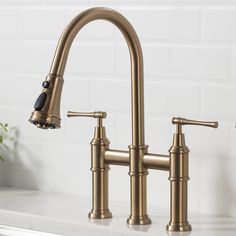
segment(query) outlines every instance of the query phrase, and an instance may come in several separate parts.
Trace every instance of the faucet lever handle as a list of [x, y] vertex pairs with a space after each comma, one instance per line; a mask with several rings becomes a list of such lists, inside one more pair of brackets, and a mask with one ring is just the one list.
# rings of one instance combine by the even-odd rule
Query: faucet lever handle
[[67, 113], [67, 117], [87, 117], [96, 118], [97, 120], [97, 127], [101, 127], [104, 125], [102, 124], [103, 122], [101, 121], [107, 117], [107, 113], [103, 111], [87, 112], [76, 112], [68, 111]]
[[107, 113], [105, 112], [100, 111], [90, 112], [78, 112], [68, 111], [67, 113], [67, 117], [85, 117], [98, 118], [105, 119], [107, 115]]
[[209, 127], [214, 128], [218, 128], [218, 122], [216, 121], [211, 122], [207, 121], [203, 121], [191, 120], [185, 118], [179, 117], [174, 117], [172, 120], [172, 124], [176, 124], [177, 126], [176, 125], [177, 131], [177, 133], [182, 133], [182, 125], [195, 125]]
[[172, 120], [172, 124], [183, 125], [194, 125], [205, 126], [214, 128], [218, 128], [218, 122], [216, 121], [212, 122], [206, 121], [202, 121], [192, 120], [184, 118], [178, 117], [174, 117]]

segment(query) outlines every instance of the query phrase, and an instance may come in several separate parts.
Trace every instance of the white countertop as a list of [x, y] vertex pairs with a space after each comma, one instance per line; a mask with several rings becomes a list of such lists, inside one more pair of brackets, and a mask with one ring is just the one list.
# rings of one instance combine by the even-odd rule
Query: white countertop
[[111, 202], [110, 209], [113, 214], [113, 218], [106, 220], [89, 220], [87, 216], [91, 207], [90, 203], [91, 199], [78, 196], [66, 195], [51, 193], [42, 193], [42, 192], [8, 188], [0, 188], [0, 225], [5, 225], [28, 229], [61, 235], [71, 236], [86, 235], [91, 235], [102, 236], [111, 235], [115, 236], [136, 235], [154, 236], [172, 235], [176, 236], [180, 235], [203, 236], [236, 236], [236, 218], [230, 217], [212, 216], [189, 213], [189, 221], [194, 229], [189, 233], [169, 233], [164, 229], [169, 220], [169, 209], [153, 208], [149, 207], [149, 214], [153, 223], [147, 226], [133, 226], [131, 227], [126, 224], [126, 220], [129, 213], [129, 203], [117, 203]]

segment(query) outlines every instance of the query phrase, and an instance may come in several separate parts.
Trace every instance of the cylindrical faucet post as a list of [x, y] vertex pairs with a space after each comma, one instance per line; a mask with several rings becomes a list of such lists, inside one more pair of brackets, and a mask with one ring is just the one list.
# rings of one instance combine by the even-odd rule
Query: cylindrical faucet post
[[191, 226], [188, 222], [188, 215], [187, 217], [188, 212], [187, 208], [188, 204], [187, 193], [187, 182], [189, 179], [188, 171], [189, 169], [188, 158], [189, 150], [185, 143], [185, 138], [182, 132], [182, 125], [193, 125], [204, 126], [214, 128], [218, 128], [218, 122], [214, 121], [215, 122], [203, 121], [191, 120], [179, 117], [174, 117], [171, 123], [176, 125], [176, 133], [174, 134], [172, 146], [169, 151], [170, 155], [170, 168], [169, 179], [171, 183], [171, 200], [170, 221], [167, 227], [168, 231], [191, 231]]
[[191, 226], [188, 222], [188, 198], [187, 183], [189, 179], [188, 169], [188, 158], [189, 150], [187, 146], [185, 146], [184, 134], [180, 133], [174, 134], [174, 138], [173, 145], [169, 150], [170, 156], [170, 170], [169, 174], [170, 186], [171, 195], [170, 204], [171, 204], [170, 209], [170, 221], [166, 228], [169, 231], [191, 231]]
[[144, 156], [147, 152], [148, 146], [142, 146], [138, 147], [134, 146], [130, 145], [132, 146], [129, 146], [129, 157], [130, 159], [129, 164], [130, 162], [129, 170], [131, 190], [130, 200], [131, 202], [131, 213], [127, 221], [128, 224], [133, 225], [143, 225], [150, 224], [152, 220], [148, 217], [147, 210], [147, 199], [146, 192], [147, 194], [146, 178], [148, 174], [148, 169], [144, 168], [143, 161]]
[[108, 187], [108, 177], [109, 165], [105, 164], [105, 151], [109, 149], [109, 140], [106, 138], [105, 127], [97, 126], [95, 130], [94, 138], [91, 143], [91, 160], [92, 182], [92, 209], [89, 214], [89, 218], [94, 219], [103, 219], [110, 218], [113, 216], [109, 210]]
[[89, 218], [94, 219], [103, 219], [110, 218], [113, 216], [109, 210], [108, 187], [108, 177], [109, 165], [105, 161], [105, 153], [109, 148], [109, 141], [106, 136], [105, 128], [102, 124], [102, 120], [107, 116], [106, 112], [99, 111], [95, 112], [75, 112], [69, 111], [67, 114], [68, 117], [91, 117], [97, 119], [97, 125], [95, 128], [93, 141], [92, 139], [91, 144], [91, 160], [92, 182], [92, 209], [89, 214]]

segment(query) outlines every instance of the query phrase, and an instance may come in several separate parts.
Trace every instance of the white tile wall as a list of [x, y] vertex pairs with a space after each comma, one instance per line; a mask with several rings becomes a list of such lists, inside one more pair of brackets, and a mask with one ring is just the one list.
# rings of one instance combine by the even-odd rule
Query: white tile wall
[[[19, 144], [0, 165], [0, 183], [11, 186], [90, 196], [90, 150], [89, 143], [93, 134], [94, 121], [85, 119], [66, 119], [66, 110], [105, 110], [109, 113], [106, 122], [108, 136], [111, 142], [111, 147], [126, 149], [131, 140], [130, 97], [130, 65], [127, 47], [120, 33], [114, 26], [103, 21], [94, 22], [84, 28], [73, 44], [65, 74], [65, 84], [62, 101], [62, 129], [54, 131], [46, 131], [37, 129], [27, 122], [35, 100], [41, 90], [40, 86], [48, 71], [59, 36], [70, 19], [88, 7], [101, 5], [117, 9], [129, 19], [137, 31], [143, 47], [145, 70], [145, 90], [146, 140], [151, 152], [166, 153], [171, 144], [174, 128], [171, 124], [171, 116], [184, 116], [195, 119], [219, 120], [221, 127], [217, 130], [195, 127], [185, 127], [186, 141], [191, 150], [190, 157], [189, 209], [198, 211], [228, 215], [236, 215], [236, 186], [235, 182], [236, 152], [236, 130], [233, 125], [236, 118], [236, 0], [231, 0], [93, 0], [0, 0], [0, 120], [20, 129]], [[167, 173], [151, 171], [148, 180], [148, 205], [169, 206], [169, 186]], [[110, 175], [110, 199], [129, 201], [129, 180], [127, 167], [111, 167]]]
[[211, 42], [224, 43], [228, 44], [233, 43], [236, 41], [236, 33], [234, 29], [234, 25], [235, 24], [231, 23], [236, 21], [236, 9], [234, 6], [226, 7], [219, 6], [215, 7], [207, 7], [203, 9], [202, 16], [202, 38], [204, 42]]
[[[18, 13], [18, 30], [19, 36], [22, 40], [27, 41], [31, 40], [38, 41], [46, 40], [53, 41], [57, 39], [60, 32], [60, 28], [64, 27], [64, 12], [65, 12], [63, 7], [59, 7], [55, 6], [50, 6], [41, 7], [37, 6], [29, 7], [20, 7]], [[31, 29], [29, 32], [29, 28]]]

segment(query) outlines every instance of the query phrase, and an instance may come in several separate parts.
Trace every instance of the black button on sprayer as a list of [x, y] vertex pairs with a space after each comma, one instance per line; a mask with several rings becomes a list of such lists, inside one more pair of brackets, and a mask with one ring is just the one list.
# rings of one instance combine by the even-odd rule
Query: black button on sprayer
[[48, 81], [44, 81], [42, 84], [43, 88], [48, 88], [50, 84], [50, 82]]
[[47, 97], [47, 93], [43, 92], [44, 93], [41, 93], [35, 103], [34, 108], [37, 112], [38, 111], [42, 109], [46, 100]]

